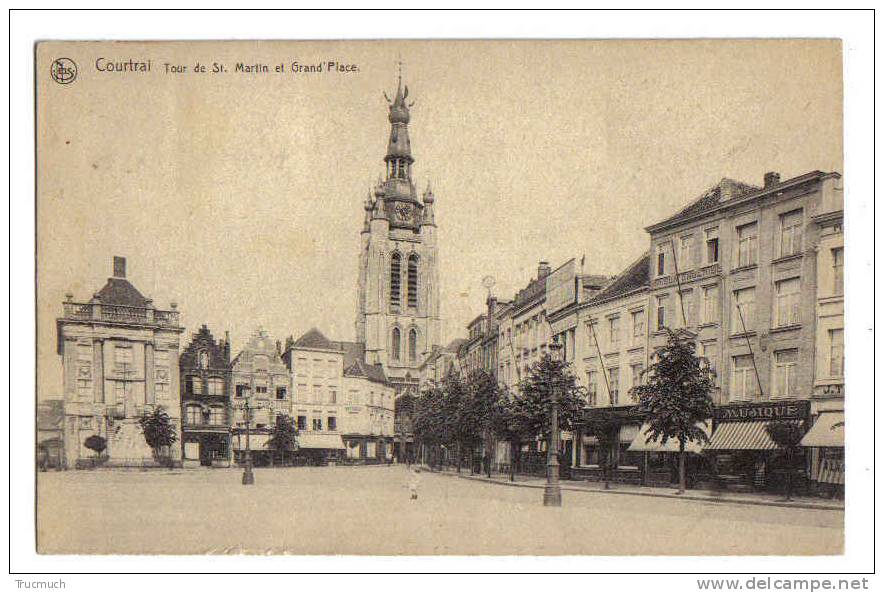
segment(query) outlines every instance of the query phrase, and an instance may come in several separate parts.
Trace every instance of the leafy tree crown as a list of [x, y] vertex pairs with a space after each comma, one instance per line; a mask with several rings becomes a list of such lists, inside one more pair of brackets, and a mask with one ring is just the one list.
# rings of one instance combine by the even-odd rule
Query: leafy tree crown
[[631, 389], [631, 394], [639, 399], [639, 407], [649, 427], [648, 442], [658, 441], [664, 444], [670, 439], [676, 439], [682, 448], [689, 441], [703, 443], [708, 442], [707, 432], [697, 424], [706, 424], [712, 416], [713, 406], [710, 394], [714, 386], [714, 372], [696, 356], [693, 338], [684, 332], [675, 332], [667, 328], [667, 343], [655, 350], [655, 362], [645, 371], [646, 382]]

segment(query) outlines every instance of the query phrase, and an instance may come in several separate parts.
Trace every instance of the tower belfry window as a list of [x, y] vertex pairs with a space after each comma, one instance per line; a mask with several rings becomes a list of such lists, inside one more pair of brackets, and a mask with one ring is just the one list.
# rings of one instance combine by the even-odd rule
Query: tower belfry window
[[407, 305], [411, 308], [416, 308], [418, 303], [418, 259], [417, 255], [411, 255], [408, 260], [408, 274], [407, 297]]
[[401, 257], [399, 253], [394, 253], [391, 258], [390, 275], [390, 302], [391, 306], [399, 306], [401, 302]]
[[391, 358], [397, 361], [400, 359], [401, 345], [401, 339], [400, 330], [397, 328], [393, 328], [392, 332], [391, 345]]
[[409, 330], [408, 341], [408, 356], [410, 362], [415, 362], [417, 358], [417, 331], [413, 328]]

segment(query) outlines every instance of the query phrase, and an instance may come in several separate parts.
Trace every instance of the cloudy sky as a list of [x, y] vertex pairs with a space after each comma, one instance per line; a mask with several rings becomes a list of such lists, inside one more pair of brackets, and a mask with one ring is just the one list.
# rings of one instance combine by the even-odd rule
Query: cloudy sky
[[[785, 179], [814, 169], [842, 171], [841, 50], [837, 41], [496, 42], [380, 42], [176, 44], [43, 44], [38, 50], [38, 337], [39, 395], [61, 394], [61, 365], [55, 350], [55, 325], [66, 291], [85, 301], [106, 282], [113, 254], [127, 256], [130, 280], [162, 309], [177, 301], [186, 329], [182, 342], [204, 322], [217, 334], [230, 330], [235, 352], [260, 324], [280, 340], [315, 326], [336, 340], [354, 338], [358, 249], [365, 194], [381, 172], [389, 129], [383, 91], [394, 92], [399, 55], [414, 104], [410, 129], [418, 189], [431, 179], [436, 197], [444, 336], [456, 338], [484, 305], [483, 275], [494, 275], [496, 294], [507, 299], [534, 276], [539, 259], [557, 264], [586, 254], [586, 272], [616, 274], [649, 247], [644, 227], [677, 210], [725, 176], [760, 185], [764, 171], [778, 170]], [[40, 75], [59, 54], [72, 58], [80, 66], [77, 81], [65, 86]], [[290, 63], [311, 64], [329, 60], [358, 65], [356, 73], [291, 74]], [[150, 74], [98, 72], [93, 65], [100, 56], [110, 61], [151, 60]], [[236, 62], [268, 64], [270, 74], [234, 73]], [[223, 74], [192, 73], [195, 63], [226, 65]], [[166, 74], [164, 63], [188, 65], [187, 74]], [[272, 72], [281, 63], [287, 73]]]

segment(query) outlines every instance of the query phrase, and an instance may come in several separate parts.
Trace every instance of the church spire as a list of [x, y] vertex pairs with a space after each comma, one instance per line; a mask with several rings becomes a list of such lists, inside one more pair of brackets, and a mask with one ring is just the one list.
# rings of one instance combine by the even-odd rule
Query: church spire
[[388, 117], [391, 127], [387, 153], [384, 159], [387, 164], [387, 179], [402, 179], [411, 180], [411, 166], [414, 161], [412, 156], [407, 126], [410, 120], [410, 108], [414, 103], [406, 103], [409, 93], [408, 85], [403, 86], [400, 60], [399, 65], [398, 84], [395, 98], [391, 101], [388, 96], [383, 93], [389, 104], [389, 113]]

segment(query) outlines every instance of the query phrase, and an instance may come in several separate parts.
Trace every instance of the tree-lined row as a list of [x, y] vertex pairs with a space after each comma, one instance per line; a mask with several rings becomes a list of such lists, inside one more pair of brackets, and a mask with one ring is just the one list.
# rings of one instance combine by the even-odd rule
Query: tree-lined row
[[[584, 388], [578, 383], [570, 364], [546, 354], [531, 366], [513, 394], [499, 385], [493, 377], [482, 370], [466, 374], [450, 373], [441, 384], [429, 388], [413, 401], [406, 404], [412, 408], [413, 428], [416, 443], [425, 453], [429, 464], [436, 465], [452, 458], [459, 471], [463, 458], [474, 459], [476, 451], [484, 450], [484, 470], [490, 474], [490, 453], [494, 440], [507, 441], [511, 446], [510, 465], [511, 480], [522, 444], [549, 441], [551, 405], [556, 398], [560, 430], [585, 434], [596, 438], [600, 450], [599, 461], [607, 484], [613, 451], [619, 446], [619, 432], [624, 420], [623, 411], [612, 408], [588, 408]], [[706, 443], [707, 432], [698, 427], [712, 418], [711, 392], [714, 386], [714, 372], [695, 354], [692, 336], [669, 331], [668, 342], [655, 352], [654, 360], [645, 373], [643, 383], [630, 391], [638, 403], [636, 412], [650, 427], [647, 438], [664, 444], [671, 439], [678, 440], [680, 452], [680, 486], [684, 489], [684, 451], [688, 442]]]

